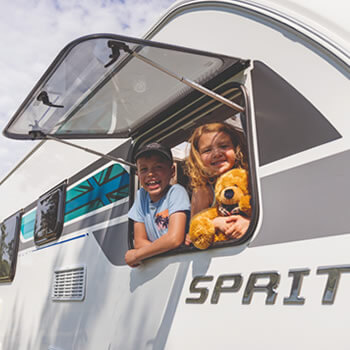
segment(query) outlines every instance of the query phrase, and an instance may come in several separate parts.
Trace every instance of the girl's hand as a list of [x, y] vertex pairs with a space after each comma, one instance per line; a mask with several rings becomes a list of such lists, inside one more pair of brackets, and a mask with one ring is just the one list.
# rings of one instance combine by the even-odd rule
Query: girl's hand
[[228, 233], [232, 225], [230, 218], [235, 216], [228, 216], [226, 217], [222, 216], [218, 216], [212, 220], [212, 222], [214, 225], [215, 229], [226, 234], [227, 231]]
[[128, 250], [125, 255], [125, 260], [127, 264], [131, 267], [135, 267], [139, 266], [141, 262], [137, 257], [137, 249], [130, 249], [132, 250]]
[[224, 231], [221, 231], [228, 237], [234, 239], [238, 239], [242, 237], [246, 232], [248, 229], [250, 223], [250, 219], [246, 217], [239, 215], [233, 215], [226, 218], [227, 220], [227, 225], [229, 225], [229, 228]]

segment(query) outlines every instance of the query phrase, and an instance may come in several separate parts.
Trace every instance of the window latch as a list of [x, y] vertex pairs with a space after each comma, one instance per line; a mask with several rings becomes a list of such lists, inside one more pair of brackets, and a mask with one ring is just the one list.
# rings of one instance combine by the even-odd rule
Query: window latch
[[64, 108], [64, 106], [62, 105], [57, 105], [50, 102], [49, 99], [48, 95], [46, 91], [42, 91], [37, 97], [37, 100], [42, 102], [43, 104], [48, 106], [51, 107], [60, 108]]

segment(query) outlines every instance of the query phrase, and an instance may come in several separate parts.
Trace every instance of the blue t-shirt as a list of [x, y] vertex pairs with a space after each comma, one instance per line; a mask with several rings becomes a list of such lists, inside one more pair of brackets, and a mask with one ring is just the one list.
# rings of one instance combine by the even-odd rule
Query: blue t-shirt
[[140, 222], [144, 223], [148, 238], [150, 241], [154, 241], [163, 235], [168, 232], [169, 218], [173, 213], [181, 211], [185, 212], [187, 216], [186, 231], [187, 232], [190, 215], [190, 201], [187, 192], [184, 187], [178, 184], [175, 184], [170, 187], [165, 196], [163, 196], [158, 202], [151, 202], [148, 192], [141, 188], [138, 190], [136, 199], [128, 214], [128, 217], [136, 222]]

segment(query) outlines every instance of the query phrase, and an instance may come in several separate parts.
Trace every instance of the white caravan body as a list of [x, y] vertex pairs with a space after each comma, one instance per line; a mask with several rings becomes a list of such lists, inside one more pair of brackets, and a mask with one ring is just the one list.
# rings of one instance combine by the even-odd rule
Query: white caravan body
[[[19, 242], [12, 275], [0, 283], [0, 349], [30, 350], [147, 349], [257, 349], [348, 349], [350, 316], [350, 204], [350, 121], [349, 117], [350, 75], [350, 3], [346, 1], [287, 1], [267, 0], [233, 1], [182, 1], [175, 3], [146, 35], [145, 39], [239, 59], [240, 69], [220, 81], [203, 85], [221, 94], [219, 86], [241, 86], [239, 101], [244, 103], [244, 122], [232, 108], [232, 120], [245, 132], [249, 150], [250, 176], [254, 208], [251, 228], [243, 240], [220, 245], [204, 251], [182, 247], [173, 252], [145, 260], [139, 268], [130, 268], [124, 261], [125, 252], [132, 244], [127, 214], [137, 186], [137, 179], [131, 167], [49, 140], [43, 140], [0, 184], [0, 219], [2, 223], [2, 250], [10, 220], [14, 219], [20, 227]], [[167, 142], [173, 147], [176, 158], [182, 161], [186, 155], [185, 138], [197, 123], [214, 120], [222, 103], [193, 90], [179, 91], [177, 97], [166, 104], [158, 100], [145, 118], [140, 114], [140, 128], [121, 138], [88, 139], [71, 142], [100, 152], [132, 161], [132, 155], [138, 145], [153, 140]], [[58, 187], [63, 189], [56, 193], [55, 204], [63, 200], [63, 219], [55, 227], [62, 226], [58, 237], [34, 241], [35, 222], [41, 197]], [[141, 79], [134, 87], [146, 107], [158, 99], [156, 94], [143, 100], [142, 95], [147, 88]], [[205, 104], [216, 103], [215, 108], [196, 114]], [[9, 257], [2, 251], [0, 258], [11, 264]], [[228, 90], [221, 93], [236, 102]], [[181, 61], [178, 68], [186, 67], [186, 61]]]

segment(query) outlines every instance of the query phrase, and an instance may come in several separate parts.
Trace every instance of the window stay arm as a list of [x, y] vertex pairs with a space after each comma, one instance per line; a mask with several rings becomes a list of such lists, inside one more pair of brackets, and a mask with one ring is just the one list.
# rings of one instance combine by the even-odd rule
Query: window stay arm
[[112, 49], [112, 54], [109, 56], [113, 59], [105, 65], [105, 67], [110, 65], [116, 61], [120, 55], [119, 50], [123, 50], [128, 53], [134, 57], [139, 59], [148, 64], [179, 81], [192, 88], [216, 100], [241, 113], [245, 111], [245, 108], [216, 93], [199, 84], [184, 77], [181, 77], [155, 62], [136, 52], [132, 50], [124, 43], [111, 40], [108, 42], [108, 46]]
[[148, 64], [165, 73], [183, 83], [188, 86], [193, 88], [210, 97], [220, 102], [237, 111], [242, 113], [245, 109], [241, 106], [218, 94], [191, 80], [184, 77], [181, 77], [172, 72], [151, 60], [133, 51], [132, 50], [132, 55], [143, 61]]
[[81, 146], [59, 138], [49, 135], [44, 134], [42, 131], [31, 131], [30, 134], [33, 134], [34, 138], [38, 137], [38, 132], [42, 138], [45, 139], [50, 139], [64, 144], [84, 151], [95, 155], [106, 159], [110, 161], [113, 161], [121, 163], [130, 167], [136, 169], [136, 165], [125, 160], [121, 158], [115, 157], [108, 154], [101, 153], [92, 149], [84, 147]]

